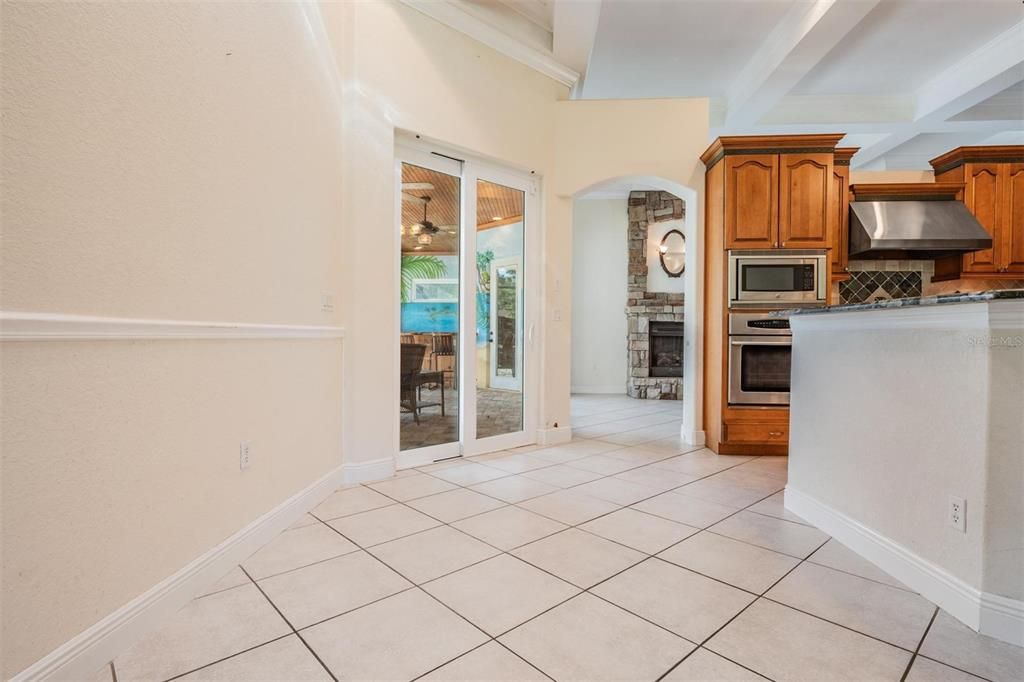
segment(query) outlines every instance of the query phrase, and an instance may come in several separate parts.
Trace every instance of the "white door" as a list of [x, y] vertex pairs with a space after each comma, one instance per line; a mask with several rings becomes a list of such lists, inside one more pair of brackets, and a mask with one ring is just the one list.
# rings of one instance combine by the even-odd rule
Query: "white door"
[[522, 258], [506, 258], [491, 262], [490, 273], [490, 319], [488, 339], [490, 346], [490, 384], [492, 388], [513, 391], [522, 391], [522, 327], [521, 323], [522, 303]]

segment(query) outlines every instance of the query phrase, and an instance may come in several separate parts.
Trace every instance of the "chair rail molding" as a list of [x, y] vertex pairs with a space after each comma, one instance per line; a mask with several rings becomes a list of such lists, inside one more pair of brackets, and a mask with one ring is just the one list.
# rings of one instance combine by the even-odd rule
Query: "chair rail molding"
[[344, 328], [336, 326], [296, 325], [211, 321], [191, 321], [164, 319], [142, 319], [39, 312], [0, 311], [0, 341], [133, 340], [216, 339], [340, 339], [344, 337]]

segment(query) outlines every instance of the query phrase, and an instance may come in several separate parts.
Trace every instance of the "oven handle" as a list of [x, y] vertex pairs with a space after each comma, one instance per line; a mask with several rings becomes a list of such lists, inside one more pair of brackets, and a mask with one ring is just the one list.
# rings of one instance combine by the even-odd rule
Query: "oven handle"
[[792, 336], [783, 337], [766, 335], [762, 337], [744, 337], [744, 339], [730, 339], [730, 345], [739, 347], [747, 345], [783, 345], [792, 346]]

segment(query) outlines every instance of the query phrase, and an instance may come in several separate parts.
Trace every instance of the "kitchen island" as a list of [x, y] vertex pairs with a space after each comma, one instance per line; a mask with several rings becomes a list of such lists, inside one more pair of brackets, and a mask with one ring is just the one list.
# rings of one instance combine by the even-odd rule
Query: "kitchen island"
[[1024, 646], [1024, 289], [887, 301], [790, 312], [793, 335], [789, 465], [786, 507], [831, 535], [976, 630]]

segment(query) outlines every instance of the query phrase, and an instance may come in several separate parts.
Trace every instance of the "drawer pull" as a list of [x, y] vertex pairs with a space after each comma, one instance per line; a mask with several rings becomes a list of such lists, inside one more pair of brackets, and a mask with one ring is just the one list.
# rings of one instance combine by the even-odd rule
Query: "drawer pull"
[[770, 433], [769, 431], [769, 436], [775, 437], [783, 435], [783, 432], [779, 431], [771, 431]]

